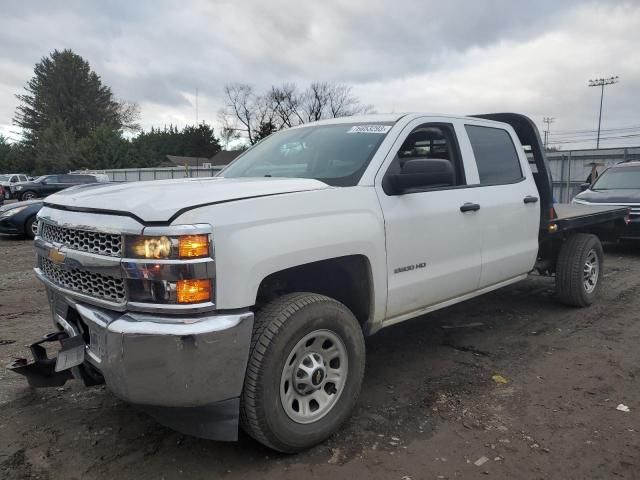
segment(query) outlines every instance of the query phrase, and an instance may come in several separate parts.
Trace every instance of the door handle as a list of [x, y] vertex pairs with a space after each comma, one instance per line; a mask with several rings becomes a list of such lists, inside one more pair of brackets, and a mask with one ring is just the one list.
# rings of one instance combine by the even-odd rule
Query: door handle
[[533, 196], [529, 195], [524, 198], [523, 201], [526, 204], [530, 204], [537, 203], [538, 201], [538, 197]]
[[480, 209], [480, 205], [475, 203], [470, 203], [468, 202], [459, 207], [461, 212], [477, 211]]

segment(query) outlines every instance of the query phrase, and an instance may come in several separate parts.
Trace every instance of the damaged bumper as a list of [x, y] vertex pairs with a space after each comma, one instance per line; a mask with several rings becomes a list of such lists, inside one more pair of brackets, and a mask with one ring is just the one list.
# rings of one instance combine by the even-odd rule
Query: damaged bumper
[[[224, 314], [185, 316], [114, 312], [74, 301], [68, 298], [57, 298], [51, 301], [54, 307], [54, 322], [60, 330], [31, 346], [34, 361], [19, 360], [9, 367], [16, 372], [25, 375], [33, 386], [61, 385], [72, 376], [89, 385], [104, 382], [119, 398], [142, 407], [161, 423], [188, 434], [219, 440], [235, 440], [237, 436], [239, 399], [243, 384], [253, 324], [253, 312]], [[61, 348], [58, 357], [48, 358], [43, 343], [60, 342]]]

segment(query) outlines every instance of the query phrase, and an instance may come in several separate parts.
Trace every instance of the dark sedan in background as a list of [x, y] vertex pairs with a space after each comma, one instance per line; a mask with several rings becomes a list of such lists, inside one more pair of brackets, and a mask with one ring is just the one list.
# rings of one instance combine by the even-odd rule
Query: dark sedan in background
[[36, 215], [43, 205], [43, 200], [29, 200], [27, 201], [11, 203], [0, 207], [0, 233], [7, 234], [25, 236], [32, 239], [35, 237], [37, 226], [37, 220]]
[[58, 175], [46, 175], [29, 182], [21, 182], [12, 187], [12, 196], [19, 198], [21, 200], [30, 200], [36, 198], [42, 198], [72, 186], [79, 185], [104, 182], [109, 180], [105, 174], [60, 174]]
[[592, 205], [621, 206], [626, 206], [630, 208], [630, 223], [626, 232], [622, 238], [640, 240], [640, 162], [625, 162], [613, 166], [604, 171], [592, 184], [582, 184], [583, 191], [573, 199], [573, 203]]

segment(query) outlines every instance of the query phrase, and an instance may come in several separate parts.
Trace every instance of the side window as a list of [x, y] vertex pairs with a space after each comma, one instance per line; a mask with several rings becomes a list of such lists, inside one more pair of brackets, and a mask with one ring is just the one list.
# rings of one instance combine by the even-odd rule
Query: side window
[[52, 184], [59, 183], [59, 177], [54, 175], [50, 176], [46, 176], [45, 180], [47, 184]]
[[508, 131], [498, 128], [469, 125], [465, 125], [476, 161], [481, 185], [494, 185], [514, 183], [522, 179], [523, 175], [520, 163], [515, 146]]
[[19, 181], [24, 182], [26, 182], [27, 181], [27, 177], [24, 175], [20, 175], [19, 177]]
[[458, 145], [452, 124], [428, 123], [416, 127], [407, 136], [397, 152], [383, 179], [383, 188], [388, 195], [391, 189], [390, 182], [390, 176], [404, 173], [405, 167], [410, 160], [437, 160], [449, 164], [454, 176], [453, 184], [441, 185], [435, 184], [420, 188], [411, 189], [404, 193], [409, 193], [433, 189], [449, 188], [466, 185], [464, 170]]
[[18, 177], [16, 176], [12, 176], [10, 179], [10, 183], [14, 183], [18, 182]]

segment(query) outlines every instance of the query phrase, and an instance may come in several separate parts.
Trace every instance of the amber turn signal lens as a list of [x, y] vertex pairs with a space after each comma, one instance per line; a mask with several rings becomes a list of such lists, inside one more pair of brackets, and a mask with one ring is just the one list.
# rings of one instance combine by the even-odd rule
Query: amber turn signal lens
[[206, 302], [211, 300], [211, 280], [179, 280], [176, 285], [176, 296], [178, 304], [184, 304]]
[[187, 235], [179, 237], [179, 258], [194, 258], [208, 256], [209, 254], [209, 239], [207, 235]]

